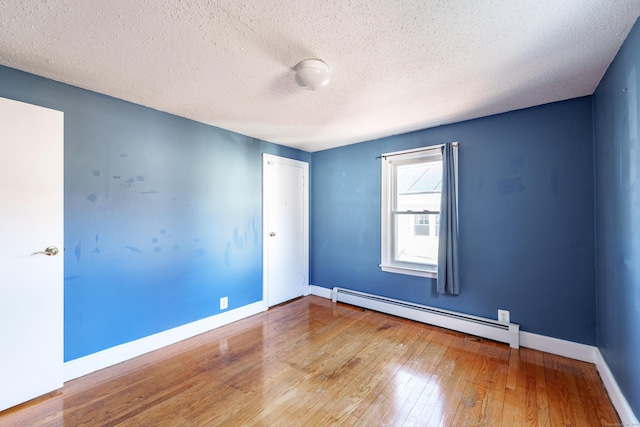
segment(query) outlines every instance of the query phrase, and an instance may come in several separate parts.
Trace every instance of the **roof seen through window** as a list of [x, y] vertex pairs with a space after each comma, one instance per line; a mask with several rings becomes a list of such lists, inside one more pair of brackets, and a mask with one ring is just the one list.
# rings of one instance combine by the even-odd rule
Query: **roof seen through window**
[[438, 193], [441, 191], [442, 171], [442, 164], [438, 162], [425, 163], [409, 165], [402, 165], [398, 167], [398, 171], [397, 190], [399, 195], [408, 194], [423, 194]]

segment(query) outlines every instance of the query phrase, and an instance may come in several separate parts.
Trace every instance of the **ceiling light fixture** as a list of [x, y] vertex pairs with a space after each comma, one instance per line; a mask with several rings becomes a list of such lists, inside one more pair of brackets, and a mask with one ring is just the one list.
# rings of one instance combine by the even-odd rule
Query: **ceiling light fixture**
[[295, 79], [298, 85], [307, 90], [315, 91], [328, 85], [330, 77], [328, 65], [321, 60], [313, 59], [308, 59], [302, 61], [295, 66]]

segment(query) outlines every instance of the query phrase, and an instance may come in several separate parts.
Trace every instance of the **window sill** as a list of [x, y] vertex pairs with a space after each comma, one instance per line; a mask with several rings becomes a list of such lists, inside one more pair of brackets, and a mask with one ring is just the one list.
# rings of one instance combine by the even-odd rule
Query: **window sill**
[[437, 278], [437, 266], [433, 266], [422, 269], [414, 268], [405, 266], [391, 265], [380, 265], [381, 270], [386, 272], [409, 275], [431, 278]]

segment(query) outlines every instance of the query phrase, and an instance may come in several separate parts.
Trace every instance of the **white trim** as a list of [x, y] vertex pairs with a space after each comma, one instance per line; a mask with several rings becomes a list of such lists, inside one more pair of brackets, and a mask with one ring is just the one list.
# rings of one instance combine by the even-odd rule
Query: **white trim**
[[[438, 145], [433, 145], [404, 150], [393, 152], [381, 154], [379, 158], [385, 159], [383, 158], [389, 157], [419, 152], [423, 152], [431, 150], [435, 150], [440, 149], [446, 145], [444, 144], [436, 144]], [[459, 142], [451, 142], [454, 147], [459, 147]]]
[[550, 353], [561, 356], [590, 363], [595, 363], [595, 353], [596, 347], [574, 342], [522, 331], [520, 333], [520, 342], [521, 346]]
[[594, 353], [595, 357], [595, 362], [594, 362], [611, 400], [621, 419], [623, 426], [640, 426], [640, 423], [638, 419], [635, 415], [624, 395], [620, 389], [612, 373], [598, 348], [596, 348]]
[[332, 299], [332, 289], [327, 288], [314, 285], [310, 285], [309, 290], [310, 294], [328, 299]]
[[429, 271], [426, 266], [425, 269], [419, 269], [415, 268], [403, 267], [398, 264], [390, 265], [385, 265], [379, 264], [380, 269], [385, 272], [401, 274], [417, 276], [422, 277], [433, 278], [437, 278], [437, 266], [428, 266], [434, 269]]
[[267, 194], [267, 176], [266, 169], [268, 164], [277, 163], [295, 167], [301, 168], [303, 172], [303, 182], [304, 186], [303, 195], [303, 208], [304, 212], [303, 215], [304, 263], [303, 270], [304, 274], [303, 283], [305, 291], [301, 295], [308, 296], [309, 272], [309, 188], [309, 163], [303, 161], [272, 155], [267, 153], [263, 153], [262, 162], [262, 244], [263, 252], [262, 261], [263, 265], [262, 272], [263, 291], [262, 302], [266, 311], [269, 307], [269, 252], [267, 234], [270, 230], [267, 230], [269, 223], [269, 218], [268, 211], [265, 207]]
[[114, 347], [77, 359], [72, 360], [64, 363], [64, 381], [69, 381], [161, 348], [248, 317], [264, 311], [263, 301], [259, 301], [245, 306], [209, 317], [171, 329]]

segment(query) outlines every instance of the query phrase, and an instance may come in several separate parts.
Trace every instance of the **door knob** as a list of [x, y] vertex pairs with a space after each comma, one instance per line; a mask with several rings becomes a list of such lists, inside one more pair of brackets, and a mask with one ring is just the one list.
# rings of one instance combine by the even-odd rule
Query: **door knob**
[[269, 235], [272, 237], [276, 236], [276, 233], [272, 231]]
[[51, 247], [47, 247], [44, 251], [40, 251], [32, 253], [32, 255], [43, 254], [41, 255], [53, 256], [57, 255], [59, 251], [57, 247], [53, 246], [49, 246]]

